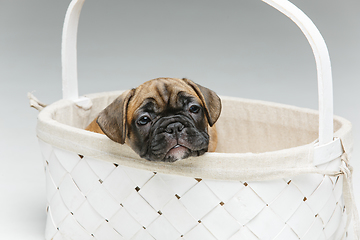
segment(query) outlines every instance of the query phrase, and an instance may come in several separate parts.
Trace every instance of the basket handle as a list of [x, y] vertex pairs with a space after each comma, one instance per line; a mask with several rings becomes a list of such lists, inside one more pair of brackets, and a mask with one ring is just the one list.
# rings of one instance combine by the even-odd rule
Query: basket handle
[[[331, 67], [329, 55], [325, 42], [320, 33], [312, 21], [299, 9], [287, 0], [261, 0], [270, 5], [284, 14], [297, 24], [304, 34], [310, 44], [316, 60], [318, 85], [319, 111], [319, 145], [322, 146], [332, 142], [333, 140], [333, 103], [332, 80]], [[80, 13], [85, 0], [72, 0], [67, 11], [64, 23], [62, 41], [62, 64], [63, 94], [63, 99], [70, 99], [76, 102], [80, 106], [87, 104], [85, 98], [79, 98], [78, 91], [77, 68], [77, 32]]]

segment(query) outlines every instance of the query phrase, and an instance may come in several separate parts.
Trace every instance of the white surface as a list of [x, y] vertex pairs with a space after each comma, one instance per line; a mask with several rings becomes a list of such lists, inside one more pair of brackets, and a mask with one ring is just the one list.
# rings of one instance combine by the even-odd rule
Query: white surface
[[[260, 1], [195, 1], [138, 2], [100, 1], [87, 0], [80, 22], [79, 49], [79, 84], [80, 94], [131, 88], [146, 80], [160, 76], [187, 77], [214, 90], [219, 94], [278, 102], [317, 109], [316, 70], [311, 49], [300, 31], [284, 16]], [[0, 239], [43, 239], [45, 226], [45, 175], [35, 132], [37, 111], [29, 108], [26, 93], [32, 90], [41, 101], [51, 103], [61, 98], [61, 71], [60, 48], [62, 25], [68, 1], [35, 1], [1, 0], [0, 5], [0, 98], [3, 110], [0, 119]], [[309, 16], [320, 30], [328, 46], [333, 70], [335, 114], [346, 118], [354, 124], [355, 148], [351, 164], [355, 167], [354, 179], [355, 197], [360, 202], [360, 146], [359, 142], [360, 130], [359, 68], [360, 64], [359, 50], [360, 35], [359, 28], [360, 16], [359, 11], [360, 3], [354, 0], [334, 1], [310, 1], [292, 0], [295, 4]]]
[[318, 80], [319, 108], [319, 144], [322, 145], [329, 143], [333, 140], [333, 96], [332, 77], [331, 64], [327, 47], [325, 42], [321, 34], [314, 23], [312, 21], [301, 9], [291, 3], [287, 0], [262, 0], [269, 4], [290, 18], [299, 27], [306, 37], [313, 51], [316, 63]]
[[64, 23], [62, 38], [62, 83], [63, 99], [78, 99], [78, 95], [77, 66], [77, 36], [79, 19], [82, 7], [85, 1], [86, 0], [82, 0], [78, 1], [72, 1], [69, 6], [65, 16]]
[[[136, 184], [138, 178], [144, 178], [144, 170], [132, 169], [120, 164], [116, 167], [113, 163], [93, 158], [80, 158], [77, 154], [71, 153], [40, 141], [46, 161], [48, 212], [48, 219], [46, 229], [46, 240], [59, 239], [63, 236], [74, 236], [74, 240], [98, 239], [99, 240], [132, 239], [137, 235], [146, 232], [150, 235], [149, 239], [168, 240], [180, 240], [182, 235], [187, 240], [205, 239], [193, 235], [192, 231], [203, 224], [203, 235], [213, 235], [216, 239], [227, 240], [247, 228], [260, 239], [297, 239], [294, 234], [304, 240], [315, 239], [339, 239], [345, 234], [344, 227], [348, 218], [343, 211], [344, 203], [341, 199], [342, 193], [343, 177], [338, 178], [321, 175], [301, 175], [291, 178], [265, 182], [216, 181], [197, 178], [164, 174], [160, 172], [147, 171], [147, 180], [141, 185]], [[172, 181], [167, 180], [176, 178], [181, 182], [196, 181], [195, 185], [184, 184], [181, 189], [189, 187], [182, 195], [176, 191]], [[69, 164], [70, 159], [77, 165]]]

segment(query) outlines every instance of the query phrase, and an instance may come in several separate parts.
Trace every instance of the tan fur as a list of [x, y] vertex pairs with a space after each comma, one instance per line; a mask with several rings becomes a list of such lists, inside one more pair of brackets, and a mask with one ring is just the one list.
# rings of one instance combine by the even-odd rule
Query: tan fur
[[[127, 109], [124, 123], [130, 124], [132, 121], [137, 109], [143, 104], [144, 100], [150, 98], [154, 99], [157, 103], [160, 109], [165, 109], [168, 105], [173, 106], [177, 104], [176, 99], [177, 93], [181, 91], [185, 91], [195, 97], [198, 98], [199, 102], [204, 102], [204, 96], [199, 96], [200, 90], [198, 86], [191, 81], [187, 79], [163, 78], [153, 79], [142, 84], [135, 89], [126, 91], [121, 95], [132, 94], [130, 99], [127, 105]], [[209, 143], [208, 151], [213, 153], [216, 149], [217, 143], [217, 134], [215, 125], [211, 126], [213, 127], [208, 126], [208, 133], [210, 138]], [[104, 134], [104, 133], [97, 122], [97, 117], [87, 126], [86, 130], [97, 133]], [[162, 91], [162, 84], [159, 83], [165, 83], [171, 86], [171, 93], [168, 92], [166, 93]], [[206, 104], [205, 102], [203, 107], [208, 111]], [[215, 107], [221, 109], [221, 105]], [[213, 117], [217, 120], [218, 116]]]
[[97, 133], [104, 134], [104, 133], [101, 129], [97, 122], [96, 123], [97, 118], [95, 118], [86, 128], [85, 130]]

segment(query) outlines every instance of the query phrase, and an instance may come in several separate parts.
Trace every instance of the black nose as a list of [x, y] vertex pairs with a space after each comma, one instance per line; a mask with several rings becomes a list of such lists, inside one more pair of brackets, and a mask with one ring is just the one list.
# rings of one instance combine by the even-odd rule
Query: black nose
[[179, 133], [184, 129], [184, 125], [179, 122], [175, 122], [170, 124], [166, 127], [165, 131], [170, 134], [175, 134]]

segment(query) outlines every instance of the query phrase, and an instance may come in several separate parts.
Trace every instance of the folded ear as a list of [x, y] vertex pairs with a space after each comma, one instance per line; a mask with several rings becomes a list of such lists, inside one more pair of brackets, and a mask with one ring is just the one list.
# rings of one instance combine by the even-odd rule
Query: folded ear
[[129, 101], [133, 95], [135, 90], [133, 89], [124, 92], [118, 97], [108, 106], [100, 113], [97, 119], [97, 123], [100, 127], [103, 132], [112, 140], [119, 143], [124, 144], [125, 142], [127, 130], [126, 122], [127, 116], [127, 108]]
[[195, 83], [188, 79], [184, 78], [182, 80], [184, 81], [193, 88], [201, 100], [205, 108], [205, 113], [210, 127], [212, 127], [218, 119], [220, 115], [221, 111], [221, 100], [217, 94], [213, 91], [207, 88]]

